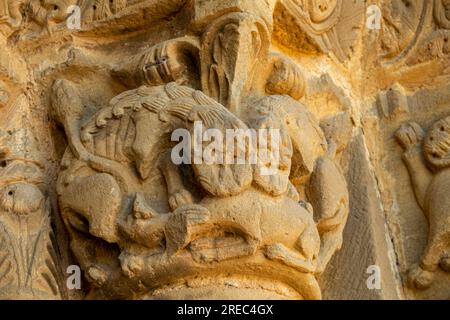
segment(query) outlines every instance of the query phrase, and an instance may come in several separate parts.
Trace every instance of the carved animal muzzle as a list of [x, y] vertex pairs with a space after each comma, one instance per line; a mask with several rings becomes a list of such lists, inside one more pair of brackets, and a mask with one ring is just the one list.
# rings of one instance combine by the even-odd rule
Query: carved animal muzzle
[[424, 147], [425, 155], [427, 159], [435, 168], [439, 169], [444, 168], [450, 166], [450, 116], [435, 123], [431, 128], [428, 133], [424, 143]]

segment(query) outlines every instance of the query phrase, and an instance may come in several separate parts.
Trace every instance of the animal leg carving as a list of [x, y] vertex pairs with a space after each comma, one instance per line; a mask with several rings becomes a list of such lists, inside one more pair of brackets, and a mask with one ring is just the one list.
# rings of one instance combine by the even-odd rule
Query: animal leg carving
[[416, 123], [413, 122], [402, 125], [396, 133], [396, 139], [405, 151], [403, 156], [403, 160], [408, 170], [411, 177], [412, 183], [418, 203], [423, 209], [424, 207], [425, 199], [428, 187], [433, 176], [426, 166], [421, 148], [421, 143], [424, 137], [424, 133], [421, 127]]
[[170, 151], [161, 156], [159, 167], [165, 179], [168, 190], [170, 208], [174, 210], [183, 205], [193, 204], [193, 199], [191, 194], [184, 186], [182, 178], [179, 169], [173, 162], [170, 157]]
[[342, 235], [347, 219], [349, 211], [349, 199], [346, 181], [337, 165], [327, 155], [318, 160], [311, 178], [308, 194], [311, 201], [314, 205], [314, 210], [318, 217], [317, 228], [321, 237], [321, 247], [318, 259], [318, 267], [317, 272], [322, 273], [334, 253], [339, 250], [342, 244]]
[[97, 174], [92, 176], [74, 179], [67, 187], [60, 196], [62, 203], [85, 218], [89, 223], [89, 232], [93, 235], [112, 243], [118, 240], [116, 221], [120, 212], [122, 196], [119, 186], [112, 176], [105, 174]]

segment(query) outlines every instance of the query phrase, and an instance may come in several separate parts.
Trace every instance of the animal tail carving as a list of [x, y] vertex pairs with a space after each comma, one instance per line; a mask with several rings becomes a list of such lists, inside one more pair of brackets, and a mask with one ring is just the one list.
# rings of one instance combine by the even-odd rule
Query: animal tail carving
[[78, 159], [85, 162], [94, 169], [103, 172], [108, 173], [115, 177], [122, 188], [126, 191], [129, 189], [129, 186], [135, 185], [139, 182], [132, 180], [128, 175], [124, 174], [126, 168], [118, 162], [94, 154], [87, 150], [81, 139], [80, 120], [83, 114], [83, 104], [80, 99], [80, 96], [71, 82], [64, 80], [56, 80], [52, 89], [52, 107], [53, 117], [64, 126], [67, 135], [69, 140], [69, 145], [74, 156]]

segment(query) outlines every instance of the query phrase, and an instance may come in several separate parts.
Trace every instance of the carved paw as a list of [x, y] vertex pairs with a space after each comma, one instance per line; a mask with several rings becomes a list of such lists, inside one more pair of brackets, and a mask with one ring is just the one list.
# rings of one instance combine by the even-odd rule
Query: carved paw
[[51, 114], [53, 118], [61, 124], [65, 124], [67, 119], [77, 119], [85, 111], [84, 106], [74, 84], [67, 80], [56, 80], [53, 85], [52, 90], [52, 97], [51, 95], [52, 103]]
[[422, 290], [426, 289], [430, 287], [433, 281], [433, 273], [425, 270], [420, 267], [421, 266], [417, 266], [411, 270], [408, 275], [408, 282], [409, 286], [417, 289]]
[[142, 258], [141, 257], [133, 256], [129, 256], [122, 260], [122, 261], [121, 265], [123, 274], [126, 276], [131, 279], [141, 272], [144, 266], [144, 262]]
[[193, 203], [193, 199], [191, 194], [188, 190], [182, 189], [170, 195], [169, 200], [169, 204], [172, 211], [174, 211], [178, 208], [184, 205], [188, 205]]
[[170, 255], [184, 248], [192, 241], [195, 234], [199, 233], [199, 228], [210, 220], [210, 213], [208, 209], [198, 205], [184, 205], [173, 212], [170, 217], [165, 229], [167, 248]]
[[409, 122], [411, 123], [406, 123], [401, 126], [396, 132], [395, 136], [398, 142], [405, 150], [409, 150], [419, 145], [423, 139], [425, 134], [422, 128], [418, 124], [414, 122]]
[[182, 219], [184, 225], [188, 227], [206, 223], [210, 219], [210, 214], [209, 210], [201, 206], [197, 205], [185, 205], [176, 210], [175, 214], [179, 215]]
[[98, 266], [91, 266], [87, 269], [86, 274], [86, 278], [87, 278], [89, 282], [93, 283], [95, 286], [100, 287], [104, 285], [107, 281], [109, 276], [108, 272], [102, 268]]

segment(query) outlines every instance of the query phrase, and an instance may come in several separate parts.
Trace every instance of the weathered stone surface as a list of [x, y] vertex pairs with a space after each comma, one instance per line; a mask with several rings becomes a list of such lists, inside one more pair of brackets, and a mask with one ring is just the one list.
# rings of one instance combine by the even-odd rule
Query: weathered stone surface
[[0, 299], [449, 299], [450, 274], [449, 153], [450, 80], [450, 1], [310, 0], [183, 0], [0, 0]]

